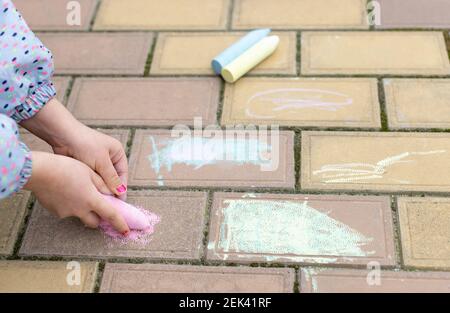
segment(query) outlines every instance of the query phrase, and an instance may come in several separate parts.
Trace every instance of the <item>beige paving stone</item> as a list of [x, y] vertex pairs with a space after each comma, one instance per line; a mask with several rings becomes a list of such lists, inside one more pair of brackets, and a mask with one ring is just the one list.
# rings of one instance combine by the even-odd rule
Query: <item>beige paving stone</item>
[[295, 180], [293, 151], [293, 132], [282, 131], [278, 133], [264, 132], [257, 133], [251, 130], [230, 130], [226, 133], [209, 128], [203, 132], [186, 130], [182, 129], [173, 133], [169, 130], [137, 130], [133, 142], [129, 164], [129, 185], [134, 186], [166, 186], [229, 187], [270, 188], [278, 188], [293, 189]]
[[[9, 293], [17, 292], [32, 293], [40, 292], [51, 293], [88, 293], [93, 292], [98, 268], [98, 263], [90, 262], [81, 262], [71, 263], [67, 262], [35, 261], [0, 261], [0, 292]], [[79, 270], [79, 275], [74, 271]]]
[[30, 192], [22, 191], [0, 201], [0, 256], [12, 255], [14, 247], [27, 207], [27, 204], [30, 196]]
[[411, 75], [450, 75], [450, 65], [442, 32], [372, 32], [303, 32], [301, 43], [301, 73], [309, 75], [318, 74], [365, 74], [369, 75], [382, 74]]
[[124, 33], [76, 32], [66, 33], [59, 32], [57, 33], [43, 33], [37, 34], [43, 43], [52, 51], [54, 58], [56, 74], [74, 74], [97, 75], [143, 75], [147, 59], [153, 39], [153, 33], [144, 33], [132, 32]]
[[225, 29], [227, 22], [230, 0], [192, 0], [188, 1], [180, 0], [166, 0], [162, 1], [156, 0], [104, 0], [101, 4], [94, 26], [95, 30], [135, 29], [176, 30]]
[[386, 106], [388, 117], [388, 124], [391, 129], [413, 128], [450, 128], [450, 79], [384, 79], [384, 85], [386, 100]]
[[226, 85], [222, 118], [222, 125], [248, 124], [294, 126], [341, 127], [358, 127], [377, 128], [381, 127], [377, 85], [376, 79], [330, 78], [243, 78], [236, 83]]
[[[51, 146], [41, 139], [26, 130], [22, 128], [20, 131], [21, 138], [26, 145], [33, 151], [41, 151], [51, 153], [53, 153]], [[122, 143], [123, 147], [126, 147], [129, 136], [130, 131], [122, 129], [97, 129], [97, 130], [114, 138], [118, 140]]]
[[[30, 27], [34, 31], [84, 31], [89, 29], [91, 21], [94, 15], [98, 0], [78, 0], [75, 2], [79, 4], [80, 20], [80, 26], [72, 23], [76, 21], [73, 14], [78, 12], [77, 10], [78, 6], [73, 5], [70, 0], [60, 0], [56, 1], [52, 0], [13, 0], [16, 7], [24, 17]], [[66, 21], [70, 21], [72, 24], [70, 24]]]
[[307, 132], [302, 132], [301, 185], [303, 189], [312, 190], [366, 190], [396, 192], [409, 191], [448, 192], [450, 185], [450, 176], [441, 174], [450, 171], [450, 134], [440, 133], [400, 133], [392, 132], [388, 133], [370, 132]]
[[252, 292], [265, 293], [269, 292], [278, 293], [291, 293], [293, 289], [295, 270], [287, 268], [267, 268], [202, 266], [146, 264], [117, 264], [107, 263], [105, 269], [100, 290], [103, 293], [134, 292], [139, 293], [143, 292], [194, 293], [216, 292], [221, 293], [228, 292], [233, 293]]
[[419, 198], [399, 197], [398, 202], [403, 259], [404, 265], [412, 267], [450, 269], [450, 199], [430, 197]]
[[379, 278], [375, 276], [373, 272], [365, 270], [347, 269], [304, 268], [299, 271], [300, 293], [450, 293], [450, 273], [440, 272], [429, 272], [381, 271]]
[[230, 193], [215, 193], [212, 209], [207, 256], [208, 260], [217, 260], [242, 263], [263, 262], [317, 264], [356, 264], [365, 265], [372, 260], [383, 265], [395, 265], [395, 258], [392, 220], [389, 197], [376, 197], [325, 195]]
[[[211, 33], [212, 32], [192, 33], [189, 32], [185, 33], [160, 33], [157, 40], [150, 73], [155, 75], [162, 74], [192, 74], [201, 75], [205, 74], [210, 75], [214, 74], [211, 65], [212, 59], [245, 34], [245, 32]], [[280, 36], [280, 42], [274, 54], [253, 69], [249, 74], [281, 74], [296, 75], [296, 36], [295, 32], [275, 32], [272, 34]]]
[[237, 0], [234, 6], [232, 26], [236, 29], [246, 29], [262, 27], [270, 27], [276, 29], [340, 29], [344, 28], [359, 29], [367, 29], [368, 25], [366, 15], [366, 0], [279, 0], [275, 1], [269, 0]]
[[68, 108], [76, 118], [89, 125], [104, 125], [115, 126], [119, 125], [132, 126], [173, 126], [178, 124], [193, 125], [195, 117], [200, 117], [205, 124], [216, 124], [220, 90], [220, 79], [211, 77], [183, 78], [184, 77], [170, 78], [80, 78], [75, 81], [68, 104]]

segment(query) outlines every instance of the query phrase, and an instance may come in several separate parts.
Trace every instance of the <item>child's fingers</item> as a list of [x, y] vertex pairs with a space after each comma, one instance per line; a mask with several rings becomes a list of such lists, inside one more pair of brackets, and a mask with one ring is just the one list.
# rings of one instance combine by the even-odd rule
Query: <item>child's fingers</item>
[[130, 229], [124, 219], [112, 205], [99, 193], [95, 195], [96, 198], [91, 209], [93, 211], [97, 214], [103, 219], [110, 223], [116, 230], [125, 235], [129, 233]]
[[116, 195], [120, 195], [126, 192], [126, 188], [123, 184], [114, 166], [108, 156], [99, 162], [95, 169], [98, 173], [103, 179], [110, 191]]
[[84, 224], [85, 225], [90, 228], [96, 228], [98, 227], [100, 223], [100, 219], [98, 215], [96, 213], [92, 212], [87, 212], [85, 216], [80, 217], [81, 220]]
[[96, 173], [92, 171], [91, 172], [91, 177], [94, 184], [94, 185], [100, 193], [108, 195], [112, 195], [113, 194], [105, 183], [103, 179]]
[[123, 152], [123, 148], [120, 153], [117, 157], [112, 158], [112, 162], [114, 167], [116, 171], [119, 176], [123, 186], [125, 187], [125, 192], [119, 195], [119, 198], [124, 201], [126, 200], [126, 190], [128, 179], [128, 163], [127, 158], [124, 151]]

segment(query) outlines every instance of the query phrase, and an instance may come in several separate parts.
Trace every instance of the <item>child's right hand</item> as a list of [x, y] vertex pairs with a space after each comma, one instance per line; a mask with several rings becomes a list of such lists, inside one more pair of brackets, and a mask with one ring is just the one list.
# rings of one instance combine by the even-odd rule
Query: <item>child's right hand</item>
[[78, 217], [87, 227], [96, 228], [99, 224], [100, 218], [109, 222], [116, 230], [125, 235], [130, 231], [128, 226], [123, 218], [101, 194], [111, 194], [108, 188], [101, 177], [83, 163], [72, 158], [41, 152], [36, 152], [32, 151], [32, 174], [24, 188], [30, 190], [36, 195], [39, 202], [46, 208], [55, 213], [61, 218], [72, 216]]

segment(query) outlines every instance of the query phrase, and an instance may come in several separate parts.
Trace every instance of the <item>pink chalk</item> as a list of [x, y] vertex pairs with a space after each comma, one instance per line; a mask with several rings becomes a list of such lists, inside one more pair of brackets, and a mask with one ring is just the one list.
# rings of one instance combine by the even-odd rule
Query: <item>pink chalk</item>
[[104, 195], [105, 199], [113, 205], [113, 206], [125, 220], [131, 232], [126, 237], [116, 231], [110, 223], [104, 220], [101, 221], [99, 227], [104, 233], [110, 237], [125, 240], [139, 240], [146, 236], [151, 235], [154, 231], [154, 227], [160, 220], [158, 216], [142, 208], [138, 208], [112, 196]]

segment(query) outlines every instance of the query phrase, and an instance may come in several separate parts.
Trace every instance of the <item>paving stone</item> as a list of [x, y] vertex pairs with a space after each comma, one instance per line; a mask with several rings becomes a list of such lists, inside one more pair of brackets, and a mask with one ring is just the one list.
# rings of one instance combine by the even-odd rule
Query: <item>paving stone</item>
[[309, 269], [300, 269], [300, 292], [303, 293], [403, 293], [450, 293], [450, 273], [438, 272], [429, 272], [381, 271], [379, 277], [375, 276], [373, 272], [365, 270], [347, 269], [325, 269], [313, 268]]
[[119, 125], [142, 126], [172, 126], [178, 124], [192, 125], [195, 117], [201, 117], [205, 124], [216, 124], [216, 113], [219, 100], [220, 86], [219, 79], [214, 78], [80, 78], [75, 81], [68, 106], [69, 110], [81, 121], [90, 125], [108, 125], [115, 126]]
[[[98, 268], [98, 263], [90, 262], [83, 262], [71, 263], [67, 262], [33, 261], [0, 261], [0, 292], [5, 293], [21, 292], [30, 293], [88, 293], [93, 292]], [[79, 269], [79, 274], [75, 273]]]
[[409, 191], [448, 192], [450, 185], [450, 177], [441, 174], [450, 170], [450, 135], [443, 133], [400, 133], [392, 132], [388, 133], [368, 132], [307, 132], [302, 132], [301, 188], [308, 190], [368, 190], [394, 192]]
[[450, 199], [446, 198], [437, 198], [433, 197], [417, 198], [399, 197], [398, 202], [403, 259], [404, 264], [411, 267], [438, 268], [450, 269]]
[[371, 260], [383, 265], [395, 265], [395, 257], [392, 220], [389, 197], [322, 195], [227, 193], [215, 193], [212, 209], [207, 258], [213, 260], [250, 263], [261, 262], [320, 264], [358, 264], [365, 265]]
[[150, 33], [42, 33], [38, 35], [41, 40], [52, 52], [54, 57], [56, 74], [80, 74], [103, 75], [143, 75], [145, 66], [154, 36]]
[[294, 183], [293, 132], [279, 132], [279, 134], [260, 131], [259, 134], [250, 130], [231, 130], [226, 133], [221, 130], [215, 131], [211, 129], [206, 129], [202, 136], [201, 131], [182, 130], [172, 133], [168, 130], [137, 130], [133, 142], [129, 165], [129, 186], [188, 186], [211, 187], [246, 187], [253, 188], [262, 187], [285, 188], [294, 189]]
[[65, 104], [67, 90], [71, 81], [71, 77], [53, 76], [52, 81], [56, 90], [57, 95], [57, 99], [62, 103]]
[[348, 28], [355, 29], [368, 28], [366, 14], [366, 0], [280, 0], [276, 1], [266, 0], [237, 0], [234, 5], [233, 20], [233, 28], [238, 29], [248, 29], [262, 27], [270, 27], [276, 29], [337, 29]]
[[262, 268], [240, 267], [216, 267], [181, 265], [137, 264], [115, 264], [107, 263], [105, 269], [100, 290], [104, 293], [131, 292], [140, 293], [144, 292], [193, 293], [222, 293], [226, 292], [235, 293], [249, 292], [268, 293], [291, 293], [293, 289], [295, 270], [286, 268]]
[[206, 205], [206, 193], [196, 192], [187, 192], [129, 191], [127, 202], [147, 208], [160, 217], [161, 222], [156, 225], [154, 233], [148, 242], [129, 242], [125, 244], [105, 237], [99, 230], [85, 228], [78, 219], [70, 218], [61, 220], [54, 216], [38, 204], [35, 207], [20, 250], [20, 255], [27, 256], [63, 256], [105, 258], [111, 257], [118, 258], [124, 257], [129, 258], [162, 259], [199, 259], [201, 253], [204, 222], [204, 216]]
[[[79, 4], [79, 10], [72, 5], [70, 5], [70, 0], [62, 0], [57, 1], [51, 0], [14, 0], [15, 5], [27, 22], [27, 23], [33, 31], [51, 31], [55, 30], [74, 31], [88, 30], [92, 19], [94, 15], [98, 0], [76, 0]], [[80, 23], [78, 26], [75, 18], [74, 20], [74, 14], [80, 12]]]
[[421, 0], [378, 0], [380, 7], [380, 11], [381, 23], [375, 27], [380, 28], [450, 28], [450, 2], [446, 0], [429, 0], [425, 1]]
[[[243, 36], [244, 32], [219, 33], [215, 32], [189, 33], [163, 33], [159, 34], [153, 58], [151, 70], [151, 74], [195, 74], [199, 75], [206, 74], [210, 75], [214, 74], [211, 65], [212, 59]], [[296, 75], [296, 32], [275, 32], [273, 34], [279, 36], [280, 42], [274, 54], [260, 64], [249, 73], [251, 74], [281, 74]]]
[[317, 74], [365, 74], [369, 75], [382, 74], [415, 75], [450, 75], [450, 65], [442, 32], [372, 32], [306, 32], [302, 32], [301, 54], [302, 58], [301, 67], [301, 73], [310, 75]]
[[263, 125], [276, 124], [286, 126], [350, 127], [381, 128], [377, 86], [377, 79], [331, 78], [314, 78], [310, 79], [300, 78], [243, 78], [236, 83], [226, 85], [222, 118], [222, 124], [226, 125], [245, 124], [256, 124]]
[[12, 255], [14, 247], [27, 207], [27, 204], [30, 196], [30, 192], [22, 191], [0, 201], [0, 256]]
[[384, 85], [389, 127], [393, 129], [412, 128], [450, 128], [450, 79], [384, 79]]
[[227, 23], [230, 0], [192, 0], [188, 1], [178, 0], [167, 0], [163, 1], [155, 0], [103, 0], [95, 21], [94, 29], [99, 30], [122, 30], [124, 29], [131, 30], [135, 29], [176, 30], [225, 29]]
[[[20, 129], [20, 134], [21, 138], [26, 145], [33, 151], [41, 151], [51, 153], [53, 153], [51, 146], [41, 139], [24, 129]], [[101, 132], [115, 138], [121, 142], [124, 147], [126, 147], [129, 136], [130, 130], [114, 129], [96, 129]]]

